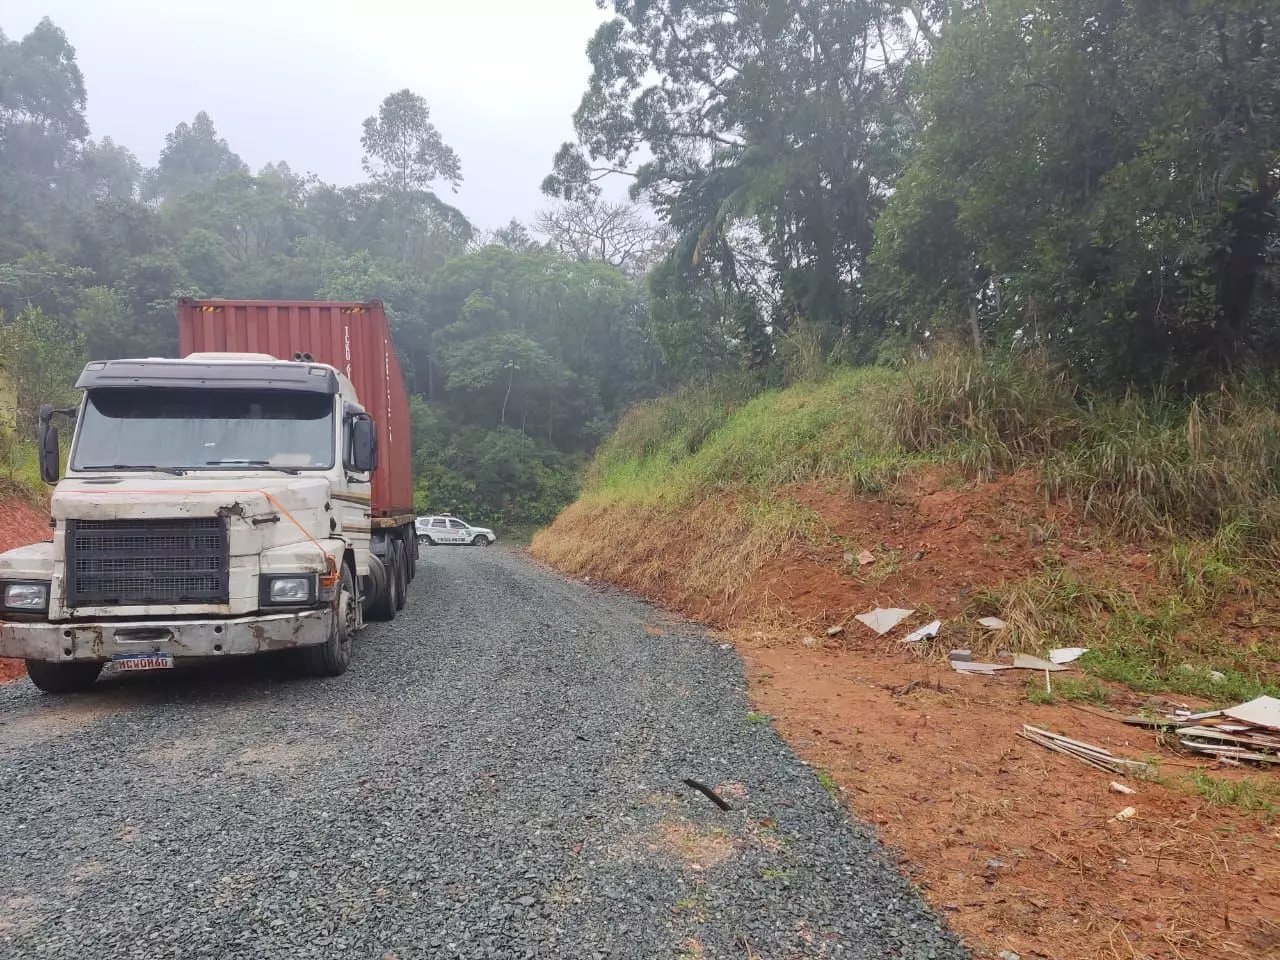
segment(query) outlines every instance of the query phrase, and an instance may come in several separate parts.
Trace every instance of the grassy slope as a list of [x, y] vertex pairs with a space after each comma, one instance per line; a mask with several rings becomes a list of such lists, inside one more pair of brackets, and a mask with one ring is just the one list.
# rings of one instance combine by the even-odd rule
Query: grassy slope
[[32, 502], [42, 502], [46, 489], [41, 480], [35, 443], [18, 441], [0, 428], [0, 496], [16, 496]]
[[[1180, 406], [1162, 402], [1085, 403], [1072, 385], [1041, 364], [1025, 360], [982, 363], [961, 357], [946, 357], [897, 372], [876, 368], [835, 371], [823, 379], [747, 398], [733, 388], [697, 389], [634, 409], [594, 461], [581, 499], [533, 541], [533, 554], [568, 571], [607, 577], [719, 622], [741, 624], [763, 615], [752, 582], [771, 561], [835, 543], [828, 517], [799, 501], [796, 485], [815, 482], [853, 498], [903, 497], [902, 478], [941, 468], [976, 483], [1028, 466], [1043, 478], [1042, 492], [1091, 523], [1099, 543], [1116, 554], [1150, 552], [1154, 561], [1147, 581], [1135, 587], [1130, 577], [1094, 568], [1086, 574], [1054, 564], [1052, 549], [1038, 560], [1044, 571], [1020, 580], [982, 585], [986, 609], [1002, 612], [1022, 650], [1076, 644], [1093, 649], [1085, 663], [1095, 675], [1143, 690], [1168, 690], [1228, 701], [1280, 689], [1272, 586], [1276, 580], [1280, 419], [1270, 398], [1255, 391]], [[1105, 695], [1086, 683], [1063, 694], [1092, 700]]]

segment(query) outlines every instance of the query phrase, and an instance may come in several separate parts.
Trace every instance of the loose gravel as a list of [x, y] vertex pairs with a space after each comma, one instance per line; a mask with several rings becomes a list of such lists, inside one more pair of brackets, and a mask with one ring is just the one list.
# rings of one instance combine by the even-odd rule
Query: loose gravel
[[[922, 902], [866, 828], [854, 822], [762, 718], [750, 716], [741, 664], [734, 650], [629, 598], [559, 579], [504, 549], [439, 548], [426, 552], [408, 606], [395, 622], [366, 629], [349, 673], [333, 680], [290, 680], [259, 660], [161, 675], [104, 678], [90, 694], [66, 699], [41, 695], [25, 680], [0, 687], [0, 956], [17, 958], [567, 958], [960, 958], [968, 955]], [[733, 807], [724, 813], [685, 779], [706, 783]]]

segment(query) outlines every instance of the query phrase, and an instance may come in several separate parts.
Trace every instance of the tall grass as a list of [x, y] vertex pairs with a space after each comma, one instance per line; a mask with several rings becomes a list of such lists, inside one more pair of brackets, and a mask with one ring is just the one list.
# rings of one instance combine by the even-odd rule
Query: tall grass
[[1169, 691], [1202, 697], [1215, 702], [1241, 702], [1263, 694], [1280, 695], [1280, 677], [1274, 669], [1280, 657], [1280, 645], [1268, 640], [1247, 647], [1191, 624], [1191, 612], [1180, 597], [1173, 596], [1145, 606], [1128, 590], [1095, 584], [1067, 570], [1057, 570], [1035, 578], [1010, 584], [978, 596], [974, 612], [999, 613], [1009, 628], [995, 640], [988, 634], [974, 637], [974, 644], [1011, 645], [1015, 649], [1046, 652], [1052, 646], [1081, 646], [1089, 649], [1081, 664], [1092, 674], [1142, 691]]
[[903, 392], [892, 414], [894, 436], [907, 450], [928, 451], [953, 447], [973, 472], [988, 480], [993, 473], [1032, 459], [1043, 458], [1073, 443], [1079, 436], [1084, 415], [1073, 384], [1041, 357], [1004, 355], [985, 360], [959, 351], [946, 351], [905, 368]]
[[904, 376], [905, 390], [892, 416], [895, 436], [908, 450], [949, 452], [974, 475], [988, 478], [998, 471], [1029, 463], [1042, 467], [1048, 496], [1078, 505], [1085, 515], [1128, 537], [1184, 535], [1213, 538], [1226, 529], [1242, 555], [1280, 561], [1280, 395], [1255, 384], [1196, 398], [1126, 397], [1118, 401], [1086, 395], [1042, 357], [1007, 355], [985, 360], [959, 353], [945, 353], [908, 368]]
[[888, 412], [898, 394], [899, 376], [883, 368], [843, 369], [819, 380], [800, 382], [784, 390], [769, 390], [748, 399], [738, 386], [728, 391], [705, 387], [640, 405], [629, 412], [596, 458], [587, 478], [587, 498], [675, 506], [718, 492], [744, 490], [753, 495], [768, 495], [774, 487], [816, 479], [836, 480], [864, 493], [882, 485], [915, 456], [895, 442], [888, 425]]
[[0, 428], [0, 493], [16, 495], [28, 500], [35, 501], [42, 499], [46, 489], [41, 479], [36, 446], [32, 443], [19, 441], [12, 435]]
[[1077, 441], [1046, 465], [1046, 484], [1050, 494], [1079, 503], [1085, 512], [1129, 535], [1152, 533], [1215, 536], [1225, 528], [1239, 549], [1280, 559], [1280, 416], [1274, 399], [1245, 390], [1238, 394], [1223, 392], [1178, 404], [1165, 398], [1143, 400], [1131, 397], [1117, 404], [1094, 404]]
[[821, 377], [753, 395], [750, 382], [734, 379], [641, 404], [629, 412], [594, 461], [587, 478], [588, 497], [649, 504], [680, 504], [720, 491], [746, 489], [761, 497], [772, 487], [814, 479], [839, 482], [860, 493], [877, 493], [912, 463], [933, 459], [959, 463], [969, 475], [984, 479], [1025, 464], [1041, 468], [1047, 495], [1078, 506], [1084, 515], [1131, 539], [1149, 536], [1213, 538], [1217, 557], [1274, 564], [1280, 556], [1280, 390], [1252, 385], [1197, 398], [1129, 397], [1118, 400], [1089, 396], [1042, 356], [1001, 354], [986, 359], [948, 349], [895, 372], [883, 367], [823, 368]]

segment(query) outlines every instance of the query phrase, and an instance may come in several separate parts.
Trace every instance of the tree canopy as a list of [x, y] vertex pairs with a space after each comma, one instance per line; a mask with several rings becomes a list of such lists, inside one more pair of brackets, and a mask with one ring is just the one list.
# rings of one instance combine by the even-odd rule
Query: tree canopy
[[1035, 340], [1096, 382], [1129, 385], [1165, 378], [1200, 385], [1252, 358], [1276, 356], [1276, 311], [1264, 294], [1274, 283], [1280, 165], [1280, 15], [1266, 0], [1116, 3], [1111, 0], [988, 0], [956, 13], [921, 80], [920, 101], [926, 123], [915, 153], [877, 229], [879, 284], [898, 321], [931, 330], [958, 324], [974, 303], [975, 335], [989, 341]]
[[547, 520], [573, 496], [582, 458], [603, 437], [625, 404], [661, 389], [664, 374], [650, 336], [638, 247], [579, 250], [544, 243], [518, 222], [483, 239], [464, 215], [435, 192], [438, 184], [458, 185], [462, 161], [431, 121], [427, 99], [409, 90], [393, 92], [352, 135], [363, 149], [367, 181], [349, 186], [327, 184], [280, 161], [252, 171], [203, 110], [167, 134], [155, 169], [145, 169], [128, 149], [108, 138], [89, 139], [86, 86], [67, 37], [47, 19], [19, 42], [0, 36], [0, 336], [4, 365], [19, 377], [23, 408], [64, 397], [85, 359], [177, 353], [176, 300], [183, 296], [385, 300], [415, 408], [419, 506], [488, 521]]
[[[678, 383], [743, 371], [763, 385], [827, 361], [872, 362], [957, 337], [982, 350], [1030, 347], [1045, 351], [1094, 388], [1114, 391], [1211, 388], [1254, 368], [1275, 369], [1280, 344], [1280, 14], [1268, 0], [600, 0], [611, 13], [586, 48], [591, 76], [573, 119], [576, 137], [557, 151], [542, 186], [549, 206], [532, 222], [479, 231], [439, 191], [462, 183], [462, 159], [433, 122], [428, 98], [408, 89], [391, 92], [350, 135], [363, 151], [364, 182], [330, 185], [281, 159], [252, 170], [204, 111], [175, 125], [151, 170], [112, 138], [92, 139], [85, 115], [88, 93], [69, 38], [47, 18], [17, 41], [0, 32], [0, 306], [9, 365], [27, 379], [26, 397], [84, 358], [177, 351], [174, 305], [180, 296], [384, 299], [415, 406], [420, 505], [491, 519], [545, 518], [572, 491], [576, 469], [628, 404]], [[627, 181], [631, 203], [606, 201], [604, 179]]]
[[591, 201], [606, 177], [625, 176], [674, 234], [672, 250], [650, 275], [654, 335], [673, 367], [691, 374], [736, 366], [762, 367], [801, 349], [868, 361], [887, 344], [955, 335], [983, 345], [1037, 344], [1094, 384], [1120, 390], [1172, 382], [1196, 388], [1275, 358], [1280, 130], [1276, 7], [1267, 0], [978, 0], [903, 4], [884, 0], [611, 0], [612, 18], [600, 27], [587, 52], [593, 69], [575, 119], [577, 141], [562, 146], [542, 187], [550, 196]]

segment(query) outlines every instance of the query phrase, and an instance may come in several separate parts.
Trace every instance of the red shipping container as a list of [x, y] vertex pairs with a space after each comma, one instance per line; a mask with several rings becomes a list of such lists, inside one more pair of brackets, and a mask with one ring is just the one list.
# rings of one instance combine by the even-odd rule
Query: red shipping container
[[372, 479], [372, 513], [374, 518], [408, 518], [413, 514], [412, 457], [408, 398], [382, 301], [363, 302], [199, 300], [185, 297], [179, 304], [180, 355], [205, 352], [259, 353], [290, 361], [296, 353], [310, 354], [316, 362], [332, 365], [352, 382], [361, 403], [376, 422], [379, 440], [379, 464]]

